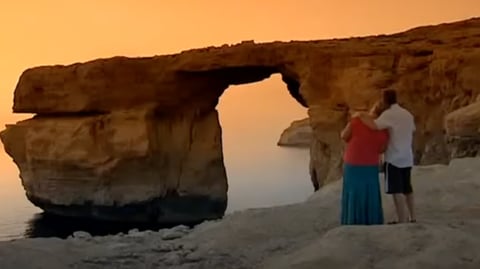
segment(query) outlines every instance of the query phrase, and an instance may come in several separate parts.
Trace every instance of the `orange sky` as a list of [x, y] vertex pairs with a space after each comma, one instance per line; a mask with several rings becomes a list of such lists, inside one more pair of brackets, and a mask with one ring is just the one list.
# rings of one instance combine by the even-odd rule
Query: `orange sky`
[[[0, 0], [0, 126], [26, 116], [15, 116], [11, 114], [13, 90], [21, 72], [27, 68], [40, 65], [64, 64], [117, 55], [136, 56], [146, 56], [178, 52], [190, 48], [237, 43], [243, 40], [254, 40], [258, 42], [281, 40], [306, 40], [356, 36], [399, 32], [416, 26], [461, 20], [480, 15], [480, 0], [271, 0], [52, 0]], [[228, 155], [238, 154], [240, 158], [250, 158], [254, 139], [262, 143], [275, 143], [281, 130], [292, 120], [304, 116], [306, 112], [287, 95], [285, 88], [278, 77], [253, 85], [233, 87], [223, 96], [219, 107], [225, 136], [225, 150]], [[0, 167], [2, 179], [9, 178], [13, 187], [5, 190], [22, 192], [16, 176], [18, 172], [9, 157], [0, 152]], [[259, 116], [255, 107], [261, 104], [264, 115]], [[284, 90], [283, 94], [275, 94], [277, 89]], [[240, 143], [240, 136], [249, 141]], [[263, 87], [265, 91], [255, 90]], [[257, 124], [254, 128], [249, 124]]]
[[85, 0], [79, 1], [57, 0], [2, 0], [0, 4], [0, 124], [14, 119], [10, 113], [12, 102], [12, 92], [19, 76], [23, 70], [29, 67], [48, 64], [66, 64], [117, 55], [144, 56], [177, 52], [189, 48], [238, 42], [252, 39], [258, 42], [280, 40], [307, 40], [398, 32], [415, 26], [459, 20], [480, 15], [480, 0], [295, 0], [164, 0]]
[[12, 1], [2, 0], [0, 7], [0, 123], [8, 119], [12, 100], [12, 91], [21, 72], [28, 67], [46, 64], [65, 64], [116, 55], [138, 56], [171, 53], [190, 48], [231, 43], [253, 39], [257, 41], [290, 40], [304, 40], [365, 35], [398, 32], [415, 26], [445, 22], [480, 16], [480, 0], [472, 0], [290, 0], [148, 0], [87, 0], [77, 1], [55, 0], [18, 0]]

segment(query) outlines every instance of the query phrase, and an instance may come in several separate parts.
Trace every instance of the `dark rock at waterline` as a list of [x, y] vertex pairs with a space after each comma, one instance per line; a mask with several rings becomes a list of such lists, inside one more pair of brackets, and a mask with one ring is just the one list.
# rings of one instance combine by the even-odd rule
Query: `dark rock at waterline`
[[225, 211], [227, 206], [227, 200], [215, 200], [207, 196], [186, 196], [170, 195], [162, 198], [158, 198], [143, 202], [112, 206], [106, 206], [96, 205], [91, 202], [87, 202], [83, 204], [57, 205], [46, 200], [28, 196], [28, 198], [32, 203], [53, 215], [73, 217], [85, 219], [93, 219], [107, 221], [112, 221], [138, 223], [155, 223], [165, 225], [187, 224], [198, 223], [205, 220], [217, 219], [223, 217]]

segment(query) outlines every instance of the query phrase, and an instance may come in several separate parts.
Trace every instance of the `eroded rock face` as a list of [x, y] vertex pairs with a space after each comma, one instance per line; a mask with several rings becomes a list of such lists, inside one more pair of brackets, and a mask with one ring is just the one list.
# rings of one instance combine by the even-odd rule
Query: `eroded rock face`
[[480, 155], [480, 100], [470, 105], [463, 107], [448, 114], [445, 119], [445, 125], [448, 143], [451, 148], [451, 158], [474, 157]]
[[292, 122], [288, 128], [283, 131], [277, 144], [277, 145], [287, 147], [309, 148], [311, 144], [312, 138], [312, 131], [309, 118], [299, 120]]
[[[115, 57], [66, 66], [47, 66], [30, 69], [23, 73], [15, 90], [13, 111], [19, 113], [36, 113], [35, 118], [8, 127], [1, 137], [7, 151], [17, 164], [29, 198], [44, 209], [62, 214], [85, 215], [97, 217], [116, 218], [118, 209], [132, 204], [136, 210], [127, 210], [132, 218], [166, 220], [195, 215], [194, 219], [220, 216], [226, 201], [227, 186], [221, 146], [221, 131], [215, 109], [219, 97], [228, 86], [259, 81], [279, 72], [291, 95], [302, 105], [307, 107], [313, 133], [310, 169], [315, 189], [339, 178], [342, 164], [341, 158], [343, 146], [338, 134], [348, 120], [348, 110], [358, 106], [370, 106], [379, 98], [381, 89], [393, 88], [398, 91], [400, 102], [415, 115], [417, 130], [415, 138], [416, 162], [422, 164], [448, 162], [455, 147], [448, 146], [444, 128], [444, 115], [473, 103], [480, 90], [480, 18], [455, 23], [419, 28], [395, 35], [323, 41], [255, 44], [251, 43], [186, 51], [179, 54], [146, 58]], [[190, 197], [201, 197], [201, 201], [189, 202]]]
[[227, 184], [225, 170], [223, 166], [221, 136], [216, 110], [202, 114], [190, 112], [166, 117], [147, 110], [133, 110], [131, 111], [117, 111], [107, 114], [83, 116], [40, 116], [9, 126], [1, 135], [7, 153], [12, 156], [20, 171], [20, 176], [29, 199], [36, 205], [51, 213], [70, 216], [94, 217], [107, 220], [174, 222], [196, 222], [205, 219], [214, 219], [222, 216], [227, 204]]

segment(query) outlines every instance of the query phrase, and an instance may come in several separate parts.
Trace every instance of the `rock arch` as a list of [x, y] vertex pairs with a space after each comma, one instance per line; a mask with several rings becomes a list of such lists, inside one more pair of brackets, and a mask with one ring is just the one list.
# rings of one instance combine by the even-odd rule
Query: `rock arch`
[[35, 113], [36, 117], [9, 126], [1, 134], [5, 149], [19, 167], [21, 178], [30, 200], [47, 211], [63, 215], [86, 216], [107, 219], [153, 220], [160, 222], [188, 222], [221, 217], [225, 209], [227, 184], [222, 154], [221, 131], [215, 107], [221, 94], [230, 85], [257, 81], [280, 72], [292, 97], [307, 108], [314, 136], [311, 148], [312, 181], [319, 187], [340, 177], [342, 144], [337, 134], [347, 121], [349, 109], [360, 106], [369, 106], [378, 98], [381, 88], [396, 87], [404, 105], [415, 114], [418, 128], [415, 144], [417, 163], [448, 162], [451, 150], [446, 145], [443, 118], [447, 113], [473, 103], [480, 90], [480, 81], [477, 74], [480, 69], [480, 19], [474, 19], [463, 22], [418, 28], [396, 35], [322, 41], [255, 44], [251, 43], [186, 51], [179, 54], [144, 58], [115, 57], [65, 66], [46, 66], [29, 69], [22, 74], [15, 90], [13, 111], [17, 113]]

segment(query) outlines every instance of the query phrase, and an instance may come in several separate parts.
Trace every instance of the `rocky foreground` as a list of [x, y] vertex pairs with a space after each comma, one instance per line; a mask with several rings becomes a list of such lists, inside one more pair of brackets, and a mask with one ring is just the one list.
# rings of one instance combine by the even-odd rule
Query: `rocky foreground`
[[[304, 203], [270, 208], [249, 210], [228, 215], [221, 221], [206, 222], [191, 230], [182, 226], [167, 230], [139, 232], [134, 230], [125, 235], [116, 235], [101, 237], [91, 237], [86, 233], [78, 232], [71, 238], [64, 240], [52, 238], [46, 239], [24, 239], [0, 243], [0, 269], [28, 268], [103, 268], [253, 268], [272, 269], [293, 268], [297, 269], [316, 268], [436, 268], [480, 268], [480, 200], [478, 196], [480, 189], [480, 158], [456, 159], [448, 166], [440, 165], [416, 167], [413, 176], [416, 193], [419, 223], [413, 224], [370, 226], [338, 226], [341, 181], [325, 186]], [[391, 201], [384, 196], [384, 203], [387, 219], [392, 218]]]

